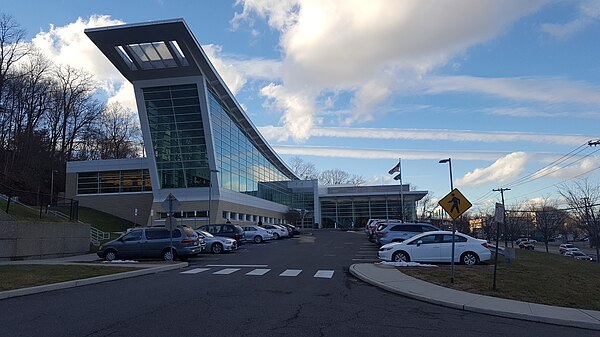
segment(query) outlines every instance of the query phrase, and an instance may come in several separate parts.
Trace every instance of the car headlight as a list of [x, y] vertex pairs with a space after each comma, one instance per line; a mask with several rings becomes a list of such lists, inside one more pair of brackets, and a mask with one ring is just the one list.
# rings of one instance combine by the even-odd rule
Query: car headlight
[[385, 245], [379, 248], [381, 249], [378, 250], [383, 251], [387, 251], [393, 249], [393, 246], [389, 246]]
[[103, 248], [103, 245], [100, 245], [98, 249], [100, 252]]

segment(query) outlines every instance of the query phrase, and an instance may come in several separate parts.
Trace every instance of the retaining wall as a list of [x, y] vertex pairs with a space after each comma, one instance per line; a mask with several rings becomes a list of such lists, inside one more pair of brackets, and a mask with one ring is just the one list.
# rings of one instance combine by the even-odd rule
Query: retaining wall
[[0, 260], [14, 260], [48, 258], [88, 253], [90, 249], [90, 225], [77, 223], [38, 222], [18, 221], [0, 221]]

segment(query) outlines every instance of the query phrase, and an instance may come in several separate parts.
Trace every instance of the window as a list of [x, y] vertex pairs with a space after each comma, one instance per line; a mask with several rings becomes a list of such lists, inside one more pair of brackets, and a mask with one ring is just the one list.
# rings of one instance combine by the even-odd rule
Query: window
[[128, 242], [139, 241], [142, 239], [142, 231], [140, 230], [136, 230], [128, 233], [122, 237], [122, 241], [124, 242]]
[[[451, 243], [452, 241], [452, 235], [450, 234], [444, 234], [443, 237], [442, 242], [445, 243]], [[466, 242], [467, 240], [468, 239], [462, 236], [456, 235], [455, 236], [455, 242]]]

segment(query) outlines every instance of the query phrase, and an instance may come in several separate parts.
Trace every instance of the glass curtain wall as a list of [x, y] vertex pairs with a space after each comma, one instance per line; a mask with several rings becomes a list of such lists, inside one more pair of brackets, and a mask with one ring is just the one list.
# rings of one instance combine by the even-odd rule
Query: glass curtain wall
[[196, 84], [142, 88], [151, 135], [159, 180], [161, 188], [175, 188], [208, 187], [210, 178], [206, 143], [203, 128], [199, 98]]
[[[350, 228], [354, 225], [354, 228], [363, 227], [369, 219], [373, 218], [382, 219], [401, 219], [398, 213], [399, 207], [399, 199], [393, 197], [353, 198], [329, 198], [320, 200], [321, 208], [321, 216], [324, 228]], [[414, 202], [410, 199], [405, 198], [404, 207], [407, 213], [406, 221], [414, 221], [416, 216]]]
[[84, 172], [78, 173], [77, 180], [77, 194], [98, 194], [115, 193], [152, 191], [149, 172], [146, 168], [141, 170], [125, 170], [117, 171], [95, 172]]

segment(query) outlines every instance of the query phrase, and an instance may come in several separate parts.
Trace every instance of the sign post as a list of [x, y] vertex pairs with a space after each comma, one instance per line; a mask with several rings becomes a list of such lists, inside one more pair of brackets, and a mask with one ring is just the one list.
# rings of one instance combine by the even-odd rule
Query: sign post
[[176, 226], [176, 220], [173, 216], [174, 211], [178, 209], [180, 204], [177, 198], [171, 193], [167, 197], [163, 202], [162, 205], [165, 210], [167, 210], [167, 218], [165, 224], [170, 234], [170, 247], [171, 261], [175, 260], [174, 259], [173, 250], [173, 231]]
[[453, 220], [452, 225], [452, 239], [451, 262], [451, 283], [454, 283], [455, 239], [456, 226], [454, 221], [459, 217], [473, 205], [466, 199], [466, 198], [459, 190], [455, 188], [448, 194], [437, 203], [451, 216]]

